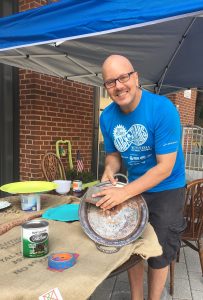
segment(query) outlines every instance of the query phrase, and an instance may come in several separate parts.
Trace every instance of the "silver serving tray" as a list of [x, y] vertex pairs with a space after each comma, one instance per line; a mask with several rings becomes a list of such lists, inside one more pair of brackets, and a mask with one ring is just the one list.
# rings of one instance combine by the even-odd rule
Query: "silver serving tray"
[[[79, 217], [82, 228], [89, 238], [99, 245], [117, 247], [121, 247], [131, 243], [138, 239], [142, 234], [145, 228], [148, 221], [148, 210], [147, 205], [144, 199], [141, 195], [136, 196], [128, 200], [117, 206], [109, 211], [103, 211], [101, 208], [97, 207], [93, 204], [86, 202], [86, 197], [90, 195], [87, 193], [82, 197], [79, 209]], [[99, 184], [96, 186], [98, 189], [107, 186], [113, 186], [109, 183]], [[125, 183], [117, 182], [117, 188], [122, 187]]]

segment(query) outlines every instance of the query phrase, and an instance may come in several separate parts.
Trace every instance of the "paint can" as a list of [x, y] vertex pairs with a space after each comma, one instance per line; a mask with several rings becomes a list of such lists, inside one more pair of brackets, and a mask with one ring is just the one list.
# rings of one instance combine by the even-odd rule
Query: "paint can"
[[49, 224], [47, 221], [41, 220], [34, 220], [24, 223], [22, 226], [21, 240], [22, 246], [22, 255], [26, 257], [35, 258], [43, 256], [47, 254], [48, 252], [48, 233], [49, 235], [48, 228]]
[[81, 192], [82, 190], [82, 181], [80, 180], [74, 180], [73, 183], [73, 191], [76, 192]]
[[39, 193], [36, 193], [32, 194], [22, 194], [20, 195], [21, 205], [21, 209], [24, 211], [39, 211], [40, 209], [40, 195]]

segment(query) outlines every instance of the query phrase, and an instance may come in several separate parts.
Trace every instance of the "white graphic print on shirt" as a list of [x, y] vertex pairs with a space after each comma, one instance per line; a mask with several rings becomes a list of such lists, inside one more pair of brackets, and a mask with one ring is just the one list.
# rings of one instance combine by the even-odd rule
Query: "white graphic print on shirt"
[[113, 132], [114, 140], [114, 144], [117, 149], [119, 152], [123, 152], [127, 150], [132, 144], [138, 146], [143, 145], [146, 141], [148, 137], [148, 133], [146, 129], [143, 125], [139, 124], [135, 124], [131, 126], [129, 130], [125, 130], [127, 129], [122, 125], [118, 125], [114, 128]]

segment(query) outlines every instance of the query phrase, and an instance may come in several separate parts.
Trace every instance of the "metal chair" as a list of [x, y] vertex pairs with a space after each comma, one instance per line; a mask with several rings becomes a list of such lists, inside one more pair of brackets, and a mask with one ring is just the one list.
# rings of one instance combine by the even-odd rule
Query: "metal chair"
[[44, 176], [47, 181], [60, 180], [66, 180], [65, 170], [61, 161], [57, 156], [56, 154], [52, 153], [47, 153], [43, 156], [41, 164], [43, 173]]
[[[184, 210], [184, 215], [186, 222], [187, 226], [183, 233], [182, 232], [181, 238], [182, 246], [188, 246], [194, 250], [198, 252], [200, 260], [202, 275], [203, 277], [203, 242], [202, 238], [203, 230], [203, 179], [197, 179], [187, 184], [186, 195]], [[170, 294], [173, 295], [174, 289], [174, 275], [175, 261], [173, 261], [170, 266]], [[179, 261], [179, 252], [177, 255], [177, 261]]]

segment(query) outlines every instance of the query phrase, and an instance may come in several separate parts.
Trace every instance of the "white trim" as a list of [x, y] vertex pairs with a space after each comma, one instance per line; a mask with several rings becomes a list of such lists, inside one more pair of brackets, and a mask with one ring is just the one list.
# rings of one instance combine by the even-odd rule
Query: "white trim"
[[[203, 10], [199, 11], [198, 11], [181, 15], [169, 17], [157, 20], [131, 25], [114, 29], [101, 31], [99, 32], [86, 34], [68, 37], [69, 38], [62, 38], [51, 40], [46, 41], [42, 42], [38, 42], [29, 44], [24, 44], [17, 46], [9, 47], [0, 49], [0, 53], [2, 51], [20, 48], [24, 48], [36, 45], [52, 44], [53, 43], [72, 40], [89, 37], [100, 35], [117, 32], [147, 26], [160, 23], [169, 21], [183, 18], [193, 16], [197, 16], [203, 14]], [[51, 45], [49, 46], [53, 47], [53, 45]]]

